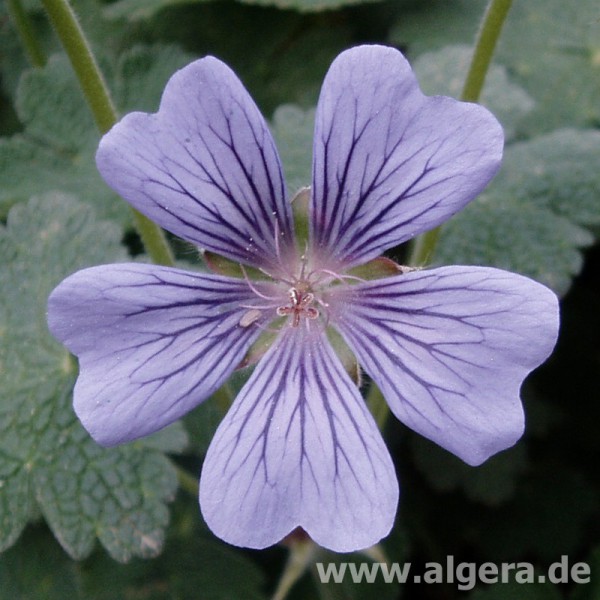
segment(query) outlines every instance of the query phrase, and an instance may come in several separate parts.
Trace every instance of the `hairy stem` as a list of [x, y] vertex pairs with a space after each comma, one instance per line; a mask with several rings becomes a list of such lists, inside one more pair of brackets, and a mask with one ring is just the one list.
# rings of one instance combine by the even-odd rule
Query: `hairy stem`
[[118, 116], [106, 84], [82, 29], [74, 12], [67, 0], [42, 0], [43, 5], [56, 32], [69, 58], [98, 128], [103, 135], [116, 123]]
[[288, 560], [273, 596], [270, 600], [285, 600], [294, 585], [300, 578], [304, 574], [318, 549], [318, 546], [310, 540], [291, 545], [290, 553]]
[[463, 88], [461, 96], [462, 100], [470, 102], [478, 102], [494, 51], [504, 23], [512, 4], [512, 0], [491, 0], [483, 19], [476, 41], [475, 49]]
[[7, 0], [7, 8], [16, 31], [26, 52], [30, 64], [34, 67], [43, 67], [46, 63], [46, 56], [37, 38], [30, 18], [23, 6], [20, 0]]
[[[56, 32], [69, 58], [100, 133], [104, 134], [116, 123], [118, 116], [106, 84], [83, 31], [73, 10], [67, 0], [42, 0], [43, 5]], [[174, 265], [174, 260], [170, 247], [161, 229], [144, 215], [133, 209], [134, 222], [144, 245], [153, 262], [162, 265]]]

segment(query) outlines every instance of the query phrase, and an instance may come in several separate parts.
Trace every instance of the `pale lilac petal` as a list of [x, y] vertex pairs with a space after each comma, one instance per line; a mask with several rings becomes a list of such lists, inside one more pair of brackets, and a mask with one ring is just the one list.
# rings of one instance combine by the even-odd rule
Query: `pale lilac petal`
[[479, 464], [495, 453], [513, 445], [522, 434], [524, 422], [519, 390], [526, 375], [546, 359], [554, 347], [558, 330], [558, 301], [550, 290], [527, 278], [496, 269], [480, 267], [446, 267], [402, 275], [357, 285], [335, 293], [335, 323], [365, 369], [380, 387], [393, 412], [403, 423], [457, 455], [471, 465]]
[[352, 265], [363, 263], [379, 255], [385, 250], [436, 226], [461, 209], [484, 188], [500, 167], [503, 145], [503, 132], [495, 118], [483, 107], [443, 97], [427, 97], [423, 95], [408, 63], [397, 50], [379, 46], [361, 46], [342, 53], [333, 63], [323, 84], [316, 115], [313, 169], [312, 236], [315, 253], [338, 263]]
[[170, 268], [139, 264], [120, 264], [95, 267], [79, 271], [62, 282], [50, 295], [48, 321], [51, 332], [79, 357], [80, 372], [74, 391], [74, 408], [82, 423], [96, 441], [104, 445], [112, 445], [147, 435], [171, 423], [197, 405], [219, 387], [240, 362], [260, 331], [257, 327], [241, 327], [238, 322], [247, 309], [239, 306], [252, 296], [245, 282], [224, 277], [187, 272]]
[[234, 545], [256, 548], [270, 546], [300, 525], [319, 545], [337, 551], [350, 551], [372, 545], [388, 533], [393, 523], [398, 499], [398, 487], [393, 464], [379, 432], [359, 393], [330, 347], [323, 332], [298, 328], [286, 328], [259, 364], [218, 429], [206, 456], [200, 483], [200, 503], [206, 522], [217, 536]]
[[273, 140], [263, 117], [238, 78], [225, 64], [212, 56], [194, 62], [174, 74], [166, 86], [158, 114], [132, 113], [123, 118], [101, 141], [97, 155], [98, 168], [108, 184], [136, 208], [168, 230], [202, 247], [237, 261], [264, 267], [276, 260], [275, 232], [279, 237], [279, 247], [282, 252], [292, 246], [293, 234], [290, 208], [286, 196], [281, 166]]

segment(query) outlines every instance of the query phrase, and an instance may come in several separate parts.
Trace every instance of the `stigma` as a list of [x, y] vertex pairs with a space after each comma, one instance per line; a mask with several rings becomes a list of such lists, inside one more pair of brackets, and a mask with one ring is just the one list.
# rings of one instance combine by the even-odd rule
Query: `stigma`
[[313, 305], [315, 298], [312, 292], [304, 290], [301, 286], [290, 288], [288, 292], [289, 303], [283, 306], [279, 306], [276, 311], [279, 316], [286, 316], [291, 315], [292, 319], [291, 323], [292, 327], [298, 327], [302, 317], [313, 320], [319, 317], [319, 311]]

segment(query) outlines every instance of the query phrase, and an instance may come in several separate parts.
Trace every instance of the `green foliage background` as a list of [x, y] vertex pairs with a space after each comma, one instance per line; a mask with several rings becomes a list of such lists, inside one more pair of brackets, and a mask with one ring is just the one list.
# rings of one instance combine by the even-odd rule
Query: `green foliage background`
[[[0, 600], [138, 600], [143, 599], [262, 600], [271, 597], [289, 554], [283, 545], [260, 552], [235, 549], [214, 538], [202, 522], [195, 495], [177, 486], [177, 472], [199, 473], [203, 454], [222, 413], [223, 397], [241, 387], [243, 376], [176, 425], [146, 440], [109, 450], [98, 447], [78, 423], [69, 402], [77, 365], [45, 329], [45, 306], [48, 293], [66, 275], [85, 266], [121, 260], [140, 252], [127, 206], [108, 189], [95, 170], [94, 155], [99, 136], [70, 67], [36, 0], [24, 3], [47, 61], [43, 67], [30, 67], [4, 3], [0, 7], [0, 545]], [[562, 331], [554, 356], [528, 379], [522, 391], [527, 413], [527, 434], [519, 444], [474, 470], [391, 419], [384, 433], [397, 466], [402, 492], [396, 527], [381, 547], [390, 561], [410, 561], [415, 567], [453, 555], [456, 561], [531, 561], [541, 573], [564, 554], [593, 566], [590, 585], [498, 584], [462, 592], [453, 584], [320, 584], [312, 563], [289, 595], [290, 600], [437, 599], [599, 600], [600, 596], [600, 248], [600, 7], [597, 0], [514, 0], [481, 99], [502, 121], [508, 138], [503, 169], [485, 192], [443, 228], [434, 264], [489, 264], [528, 275], [553, 288], [562, 299]], [[73, 0], [120, 112], [156, 109], [167, 77], [194, 58], [211, 53], [231, 64], [272, 124], [292, 190], [309, 183], [314, 107], [323, 76], [336, 53], [358, 43], [385, 43], [401, 48], [411, 60], [426, 93], [459, 96], [485, 0], [259, 0], [244, 2], [225, 0]], [[189, 247], [178, 243], [178, 259], [191, 268], [201, 268]], [[314, 561], [368, 560], [363, 555], [337, 557], [321, 551]]]

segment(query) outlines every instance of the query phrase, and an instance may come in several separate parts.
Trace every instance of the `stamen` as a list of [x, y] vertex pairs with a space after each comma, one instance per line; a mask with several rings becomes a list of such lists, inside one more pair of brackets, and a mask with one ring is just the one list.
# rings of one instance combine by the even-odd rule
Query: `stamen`
[[240, 265], [245, 280], [250, 289], [258, 296], [264, 299], [269, 300], [277, 300], [277, 297], [273, 296], [268, 296], [262, 293], [254, 286], [249, 278], [245, 269], [243, 265]]
[[255, 308], [249, 310], [240, 318], [239, 325], [244, 328], [248, 327], [253, 324], [260, 319], [261, 315], [261, 311]]
[[279, 225], [278, 220], [276, 214], [275, 216], [274, 229], [275, 243], [275, 247], [276, 255], [279, 260], [280, 265], [281, 263], [281, 258], [279, 240]]
[[339, 274], [326, 268], [322, 268], [311, 272], [311, 275], [314, 274], [324, 273], [331, 276], [334, 279], [339, 281], [343, 283], [345, 279], [346, 280], [353, 280], [359, 282], [366, 282], [363, 278], [351, 275]]
[[239, 306], [243, 308], [246, 308], [250, 310], [254, 309], [261, 310], [273, 309], [275, 306], [274, 302], [269, 304], [240, 304]]

